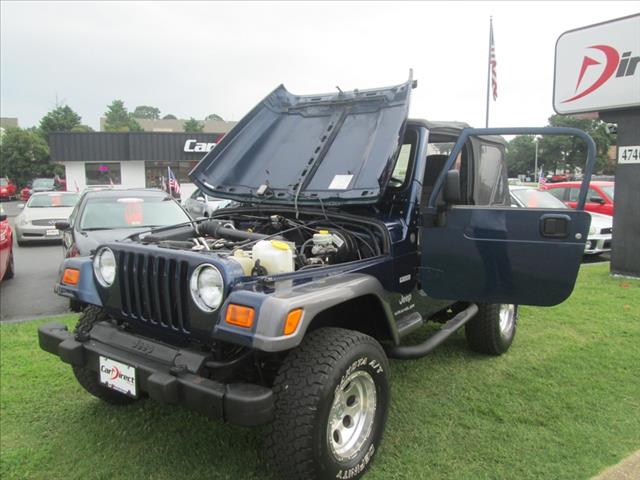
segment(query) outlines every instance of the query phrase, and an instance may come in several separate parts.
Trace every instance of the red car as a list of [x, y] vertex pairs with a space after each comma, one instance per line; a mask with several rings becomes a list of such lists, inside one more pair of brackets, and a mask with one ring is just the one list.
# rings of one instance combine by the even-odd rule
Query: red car
[[[589, 186], [589, 190], [587, 194], [587, 200], [585, 206], [585, 210], [592, 212], [613, 216], [614, 212], [614, 182], [610, 181], [592, 181]], [[575, 182], [567, 182], [548, 184], [542, 187], [572, 208], [576, 207], [581, 182]]]
[[0, 206], [0, 281], [14, 277], [13, 245], [12, 230], [6, 215]]
[[3, 176], [0, 180], [0, 199], [7, 200], [11, 200], [17, 197], [16, 193], [17, 189], [16, 185], [9, 179]]

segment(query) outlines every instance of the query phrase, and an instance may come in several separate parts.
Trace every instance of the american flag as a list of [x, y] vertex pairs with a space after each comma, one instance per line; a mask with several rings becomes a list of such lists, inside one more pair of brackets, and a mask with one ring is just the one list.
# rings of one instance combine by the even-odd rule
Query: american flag
[[545, 177], [543, 168], [540, 168], [538, 182], [539, 186], [544, 186], [546, 183], [546, 177]]
[[490, 56], [489, 61], [491, 69], [491, 80], [492, 94], [494, 101], [497, 100], [497, 77], [496, 68], [497, 62], [496, 60], [495, 49], [493, 32], [492, 21], [490, 27]]
[[177, 179], [169, 166], [168, 167], [168, 184], [169, 192], [170, 194], [172, 190], [175, 194], [180, 195], [181, 193], [181, 188], [179, 183]]

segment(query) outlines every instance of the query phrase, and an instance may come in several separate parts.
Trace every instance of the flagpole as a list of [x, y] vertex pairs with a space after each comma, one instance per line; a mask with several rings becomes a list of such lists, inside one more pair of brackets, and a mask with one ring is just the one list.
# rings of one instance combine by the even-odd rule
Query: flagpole
[[488, 128], [489, 124], [490, 87], [491, 83], [491, 54], [492, 32], [492, 16], [490, 16], [490, 30], [488, 51], [487, 68], [486, 93], [486, 107], [485, 128]]

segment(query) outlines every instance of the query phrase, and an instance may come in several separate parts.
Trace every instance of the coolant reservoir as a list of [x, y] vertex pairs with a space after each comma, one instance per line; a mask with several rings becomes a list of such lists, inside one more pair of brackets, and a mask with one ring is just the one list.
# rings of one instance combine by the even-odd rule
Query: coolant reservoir
[[250, 253], [246, 251], [240, 250], [236, 250], [230, 258], [234, 260], [240, 264], [243, 270], [244, 276], [251, 276], [251, 272], [254, 265], [254, 261], [251, 257]]
[[294, 271], [294, 259], [293, 252], [288, 243], [276, 240], [260, 240], [252, 247], [252, 256], [253, 262], [260, 261], [260, 265], [266, 269], [268, 274], [272, 275]]

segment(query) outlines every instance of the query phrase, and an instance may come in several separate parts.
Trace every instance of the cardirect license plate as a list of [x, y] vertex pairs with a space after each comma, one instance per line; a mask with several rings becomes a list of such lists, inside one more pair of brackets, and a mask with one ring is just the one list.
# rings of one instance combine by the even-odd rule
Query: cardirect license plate
[[136, 380], [136, 372], [134, 367], [125, 364], [100, 355], [100, 362], [99, 366], [100, 372], [100, 382], [109, 388], [133, 397], [137, 397]]
[[59, 235], [59, 231], [56, 229], [49, 229], [47, 230], [46, 231], [46, 236], [57, 236]]

